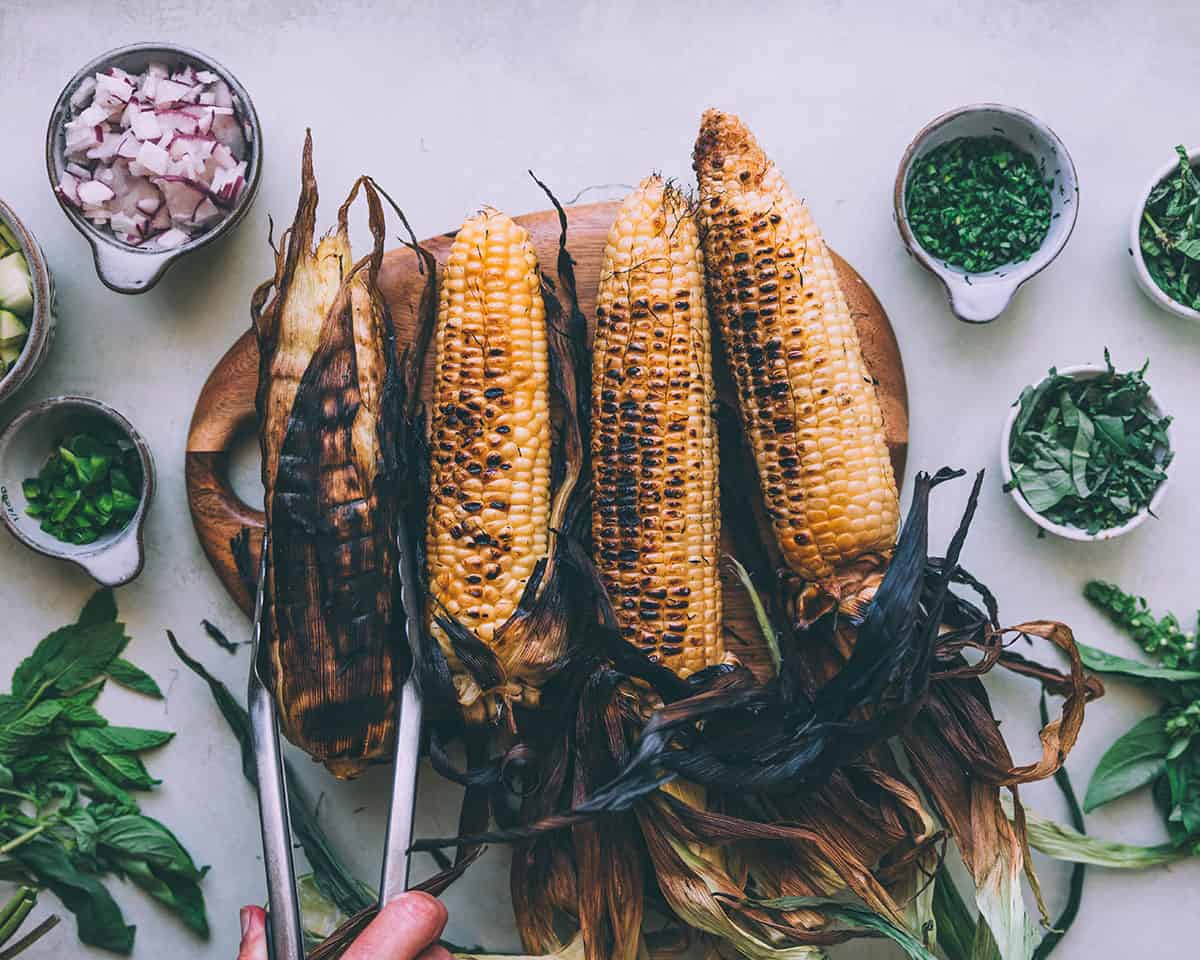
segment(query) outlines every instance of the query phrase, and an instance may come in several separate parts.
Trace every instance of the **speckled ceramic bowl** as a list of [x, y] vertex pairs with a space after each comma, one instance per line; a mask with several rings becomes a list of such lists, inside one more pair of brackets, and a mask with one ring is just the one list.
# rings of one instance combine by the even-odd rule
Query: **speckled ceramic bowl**
[[[958, 108], [936, 118], [920, 131], [907, 148], [901, 160], [894, 187], [894, 211], [901, 238], [912, 257], [942, 282], [954, 314], [962, 321], [984, 324], [995, 319], [1006, 309], [1019, 287], [1045, 268], [1058, 256], [1071, 236], [1078, 214], [1078, 183], [1073, 162], [1064, 144], [1048, 126], [1024, 111], [997, 103], [981, 103]], [[961, 137], [1001, 136], [1031, 154], [1055, 179], [1051, 225], [1039, 249], [1028, 261], [1002, 266], [986, 273], [972, 273], [934, 258], [921, 246], [908, 224], [906, 200], [907, 181], [913, 165], [937, 147]]]
[[[0, 517], [11, 534], [31, 549], [42, 554], [76, 563], [101, 585], [115, 587], [130, 582], [141, 572], [144, 561], [143, 526], [155, 491], [155, 468], [149, 446], [128, 420], [108, 405], [90, 398], [74, 396], [59, 396], [38, 403], [19, 414], [0, 434]], [[143, 479], [140, 502], [134, 515], [122, 529], [107, 533], [94, 543], [83, 545], [65, 543], [42, 531], [38, 520], [25, 514], [27, 503], [22, 487], [23, 481], [38, 474], [53, 451], [56, 443], [80, 420], [101, 419], [109, 421], [130, 439], [140, 457]]]
[[[1076, 541], [1089, 542], [1112, 540], [1135, 529], [1151, 516], [1157, 516], [1169, 482], [1169, 477], [1159, 485], [1147, 507], [1120, 526], [1099, 531], [1094, 534], [1079, 528], [1057, 524], [1036, 511], [1017, 488], [1010, 489], [1010, 495], [1022, 512], [1041, 528], [1060, 537]], [[1014, 404], [1006, 421], [1001, 438], [1001, 470], [1003, 482], [1007, 485], [1013, 477], [1009, 451], [1012, 432], [1020, 409], [1019, 404]], [[1098, 377], [1107, 371], [1106, 367], [1093, 364], [1084, 364], [1057, 369], [1060, 375], [1082, 380]], [[1147, 398], [1144, 407], [1160, 415], [1164, 412], [1151, 393]], [[1169, 425], [1167, 431], [1170, 449], [1174, 449], [1174, 443]]]
[[[1140, 229], [1145, 205], [1151, 191], [1178, 169], [1179, 162], [1177, 157], [1159, 169], [1138, 195], [1131, 222], [1129, 240], [1135, 274], [1139, 286], [1145, 295], [1157, 306], [1173, 314], [1195, 321], [1200, 321], [1200, 312], [1176, 301], [1159, 288], [1148, 271], [1140, 244]], [[1200, 165], [1200, 150], [1189, 153], [1189, 159], [1193, 167]]]
[[25, 345], [15, 364], [0, 380], [0, 404], [9, 399], [32, 378], [45, 361], [53, 342], [55, 330], [55, 291], [52, 277], [44, 255], [34, 237], [6, 204], [0, 201], [0, 220], [9, 227], [18, 242], [28, 264], [33, 282], [33, 311], [28, 325], [29, 329]]
[[[151, 289], [176, 260], [219, 239], [234, 229], [252, 205], [260, 183], [262, 164], [262, 136], [258, 116], [246, 90], [231, 72], [208, 56], [185, 47], [166, 43], [139, 43], [109, 51], [82, 67], [64, 87], [50, 116], [46, 139], [46, 165], [51, 186], [60, 205], [72, 224], [90, 243], [99, 279], [109, 288], [121, 293], [140, 293]], [[114, 66], [132, 73], [141, 73], [150, 62], [162, 62], [172, 67], [184, 60], [211, 71], [228, 83], [241, 116], [248, 148], [246, 186], [233, 210], [213, 228], [197, 235], [185, 244], [166, 250], [144, 250], [118, 241], [111, 233], [92, 224], [71, 204], [59, 195], [57, 188], [66, 165], [64, 156], [65, 125], [70, 109], [70, 98], [85, 78]]]

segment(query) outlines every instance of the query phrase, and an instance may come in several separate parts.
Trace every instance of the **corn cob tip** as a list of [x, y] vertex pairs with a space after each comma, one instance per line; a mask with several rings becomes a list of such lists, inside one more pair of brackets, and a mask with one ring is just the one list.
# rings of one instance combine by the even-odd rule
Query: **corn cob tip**
[[693, 167], [699, 178], [718, 176], [722, 170], [736, 166], [742, 170], [740, 180], [756, 187], [771, 163], [750, 130], [737, 115], [710, 108], [704, 112], [693, 155]]

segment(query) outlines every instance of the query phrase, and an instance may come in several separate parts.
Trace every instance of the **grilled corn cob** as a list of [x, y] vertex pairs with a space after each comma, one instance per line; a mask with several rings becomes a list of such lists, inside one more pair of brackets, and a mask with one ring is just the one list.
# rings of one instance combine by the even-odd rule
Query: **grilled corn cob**
[[[397, 631], [395, 473], [387, 458], [396, 414], [393, 403], [396, 354], [392, 322], [376, 283], [384, 242], [383, 211], [372, 182], [361, 179], [339, 211], [337, 230], [313, 246], [317, 194], [310, 137], [304, 147], [301, 198], [295, 220], [277, 254], [275, 276], [257, 289], [251, 306], [261, 355], [257, 398], [268, 539], [263, 633], [269, 645], [269, 678], [285, 734], [340, 777], [354, 776], [369, 762], [386, 758], [394, 731], [395, 636]], [[367, 197], [375, 245], [372, 254], [356, 264], [350, 254], [348, 210], [361, 188]]]
[[[469, 719], [495, 718], [504, 703], [534, 705], [539, 683], [562, 650], [540, 649], [519, 625], [532, 599], [526, 591], [539, 587], [551, 546], [550, 519], [551, 475], [550, 374], [545, 310], [536, 258], [526, 231], [503, 213], [488, 209], [464, 222], [452, 246], [443, 275], [436, 333], [436, 374], [431, 426], [432, 469], [427, 537], [427, 556], [432, 630], [452, 671], [457, 696]], [[465, 666], [461, 643], [473, 640], [492, 649], [503, 672], [487, 681]], [[458, 643], [444, 621], [453, 621], [468, 633]]]
[[615, 611], [623, 637], [683, 677], [720, 661], [724, 656], [718, 559], [720, 519], [709, 333], [698, 232], [683, 196], [657, 176], [650, 176], [623, 203], [607, 240], [597, 301], [592, 380], [593, 533], [597, 565]]
[[890, 552], [895, 540], [899, 515], [898, 494], [884, 434], [880, 404], [862, 358], [857, 332], [829, 252], [805, 204], [799, 201], [743, 123], [734, 116], [713, 110], [705, 112], [693, 159], [700, 190], [704, 256], [712, 307], [717, 313], [737, 385], [743, 426], [755, 457], [762, 491], [783, 559], [798, 576], [837, 596], [837, 573], [865, 554]]

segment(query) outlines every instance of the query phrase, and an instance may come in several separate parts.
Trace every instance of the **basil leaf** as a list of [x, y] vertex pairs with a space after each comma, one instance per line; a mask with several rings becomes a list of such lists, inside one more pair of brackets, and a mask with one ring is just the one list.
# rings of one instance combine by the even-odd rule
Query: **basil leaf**
[[40, 835], [14, 849], [11, 854], [39, 883], [52, 891], [76, 917], [78, 937], [83, 943], [122, 954], [129, 954], [133, 947], [135, 927], [126, 924], [120, 909], [106, 889], [94, 878], [80, 872], [71, 862], [64, 847]]
[[109, 778], [80, 750], [72, 742], [66, 741], [66, 749], [71, 759], [98, 795], [113, 799], [125, 804], [133, 805], [133, 800], [129, 794]]
[[74, 832], [76, 846], [81, 853], [91, 855], [95, 853], [99, 827], [88, 808], [78, 807], [63, 815], [63, 820]]
[[19, 758], [26, 752], [32, 742], [51, 733], [53, 724], [62, 711], [61, 701], [49, 700], [37, 704], [15, 720], [0, 728], [0, 762], [10, 762]]
[[162, 782], [152, 777], [140, 759], [136, 754], [116, 753], [106, 753], [98, 756], [97, 761], [98, 767], [114, 782], [123, 787], [135, 789], [150, 790]]
[[1100, 806], [1150, 783], [1163, 773], [1170, 744], [1161, 716], [1155, 715], [1144, 719], [1115, 741], [1102, 756], [1089, 784], [1084, 802], [1084, 810], [1090, 812]]
[[103, 623], [115, 622], [117, 618], [117, 609], [112, 588], [105, 588], [95, 592], [86, 603], [77, 622], [77, 626], [88, 626]]
[[1019, 491], [1036, 512], [1042, 513], [1056, 505], [1066, 496], [1072, 492], [1073, 486], [1071, 478], [1064, 469], [1057, 468], [1040, 473], [1024, 469], [1016, 478]]
[[1183, 241], [1175, 245], [1175, 251], [1192, 260], [1200, 260], [1200, 238]]
[[126, 688], [156, 699], [163, 699], [163, 694], [154, 679], [138, 667], [125, 659], [118, 658], [111, 663], [108, 668], [108, 675], [113, 681]]
[[1191, 683], [1200, 681], [1200, 671], [1166, 668], [1143, 663], [1105, 652], [1082, 643], [1076, 643], [1084, 666], [1096, 672], [1118, 674], [1132, 678], [1177, 683]]
[[1168, 819], [1180, 823], [1188, 835], [1200, 834], [1200, 750], [1190, 749], [1180, 755], [1166, 761], [1167, 778], [1170, 786], [1173, 808]]
[[152, 818], [138, 814], [129, 814], [106, 821], [100, 825], [99, 845], [111, 849], [119, 855], [132, 857], [145, 861], [157, 870], [198, 882], [206, 872], [198, 869], [184, 848], [166, 827]]
[[110, 753], [139, 752], [162, 746], [174, 737], [174, 733], [167, 731], [116, 726], [111, 725], [98, 729], [84, 729], [71, 732], [71, 737], [77, 745], [84, 749], [99, 753]]
[[1081, 411], [1077, 411], [1078, 426], [1071, 454], [1071, 473], [1076, 495], [1083, 499], [1087, 499], [1091, 494], [1086, 477], [1087, 469], [1090, 459], [1090, 452], [1094, 439], [1095, 429], [1089, 417]]
[[149, 863], [130, 857], [119, 857], [117, 862], [120, 870], [137, 885], [177, 914], [187, 927], [204, 939], [209, 937], [209, 930], [202, 890], [195, 881], [180, 878], [173, 875], [159, 876]]

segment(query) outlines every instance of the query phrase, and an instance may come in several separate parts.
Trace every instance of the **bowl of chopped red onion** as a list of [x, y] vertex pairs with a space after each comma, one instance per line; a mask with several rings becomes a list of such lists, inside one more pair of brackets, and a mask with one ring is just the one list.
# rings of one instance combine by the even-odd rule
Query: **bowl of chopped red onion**
[[256, 195], [261, 173], [261, 128], [248, 93], [231, 73], [206, 55], [173, 44], [133, 44], [108, 52], [83, 67], [64, 88], [49, 119], [46, 146], [47, 172], [61, 208], [92, 247], [97, 273], [104, 284], [117, 292], [138, 293], [151, 289], [175, 260], [227, 234], [244, 216]]

